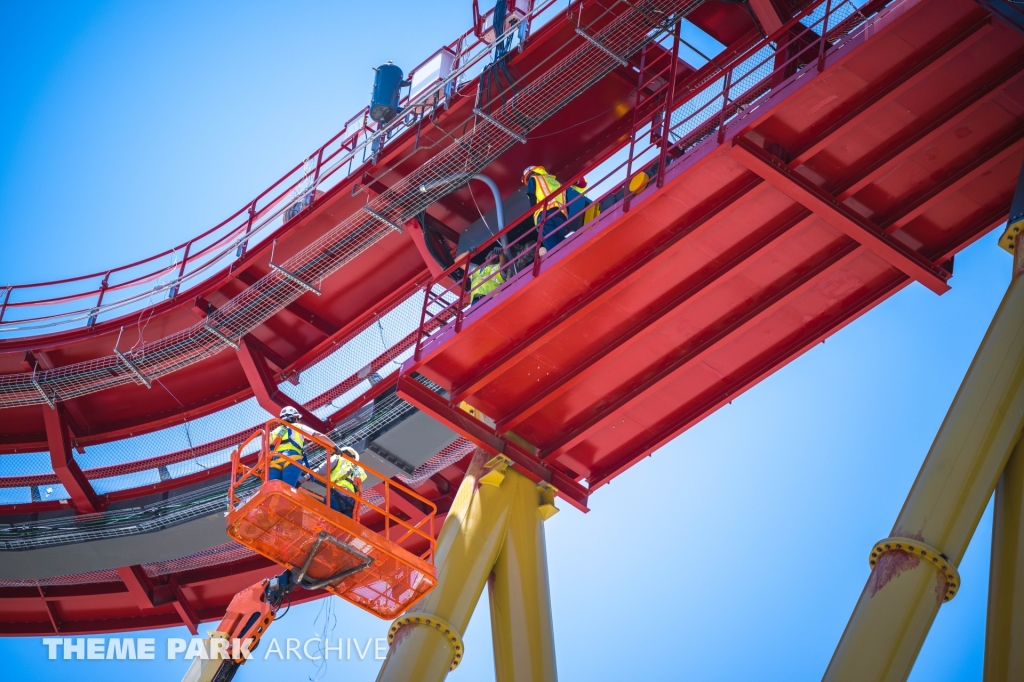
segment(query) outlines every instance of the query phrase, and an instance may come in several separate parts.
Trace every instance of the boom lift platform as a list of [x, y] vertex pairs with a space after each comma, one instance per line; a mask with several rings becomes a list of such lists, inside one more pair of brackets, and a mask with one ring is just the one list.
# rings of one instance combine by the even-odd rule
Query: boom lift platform
[[[436, 543], [434, 532], [435, 504], [369, 467], [359, 464], [377, 484], [354, 493], [332, 484], [329, 476], [322, 476], [300, 462], [294, 462], [310, 479], [298, 488], [268, 477], [270, 460], [269, 433], [283, 421], [273, 419], [249, 436], [232, 454], [232, 470], [228, 498], [227, 533], [239, 543], [285, 567], [284, 573], [240, 591], [232, 600], [218, 628], [210, 633], [206, 642], [209, 659], [196, 658], [182, 682], [228, 682], [258, 644], [288, 594], [297, 587], [330, 592], [379, 617], [389, 620], [408, 610], [435, 586], [437, 579], [433, 562]], [[332, 491], [355, 499], [352, 519], [329, 507]], [[327, 439], [306, 434], [306, 440], [330, 453], [337, 447]], [[391, 507], [399, 497], [402, 509], [420, 511], [416, 517]], [[254, 448], [259, 452], [255, 462], [245, 463]]]
[[[294, 488], [279, 480], [268, 480], [270, 457], [269, 432], [283, 421], [272, 420], [245, 440], [233, 453], [226, 533], [239, 543], [293, 571], [296, 584], [309, 589], [324, 589], [384, 619], [394, 618], [415, 604], [437, 583], [433, 557], [436, 543], [433, 530], [436, 508], [433, 503], [367, 466], [359, 465], [381, 482], [366, 492], [352, 493], [331, 483], [329, 476], [320, 476], [302, 463], [294, 463], [315, 482], [323, 486], [326, 494], [320, 495], [305, 487]], [[331, 509], [329, 502], [332, 491], [355, 498], [353, 519]], [[414, 519], [391, 508], [397, 495], [407, 500], [412, 508], [422, 510], [422, 518]], [[259, 457], [251, 467], [243, 464], [241, 454], [259, 442]], [[306, 436], [329, 453], [337, 447], [322, 437]], [[259, 480], [259, 490], [252, 490]]]

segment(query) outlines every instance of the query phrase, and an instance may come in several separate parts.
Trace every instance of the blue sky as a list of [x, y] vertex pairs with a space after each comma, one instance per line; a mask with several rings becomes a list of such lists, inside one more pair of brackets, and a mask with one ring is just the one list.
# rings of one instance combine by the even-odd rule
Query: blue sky
[[[661, 680], [816, 680], [823, 672], [868, 574], [867, 554], [873, 542], [887, 535], [1009, 279], [1010, 262], [991, 234], [957, 257], [953, 290], [940, 298], [914, 284], [645, 460], [594, 497], [590, 515], [566, 509], [546, 524], [560, 679], [564, 680], [643, 678]], [[220, 221], [334, 133], [368, 98], [373, 66], [390, 59], [408, 68], [469, 26], [469, 1], [438, 7], [430, 3], [224, 2], [1, 3], [0, 8], [0, 238], [8, 247], [0, 284], [55, 278], [114, 266], [166, 248]], [[991, 520], [987, 512], [960, 568], [965, 584], [954, 601], [943, 606], [911, 679], [932, 682], [981, 679]], [[157, 638], [155, 662], [48, 661], [40, 638], [0, 639], [0, 658], [10, 679], [87, 682], [136, 676], [178, 680], [188, 665], [160, 659], [166, 638], [188, 636], [179, 628], [140, 634]], [[466, 632], [467, 657], [452, 680], [493, 680], [486, 598]], [[387, 625], [335, 599], [333, 639], [383, 637]], [[247, 663], [236, 679], [243, 681], [316, 678], [312, 662], [270, 660]], [[296, 607], [272, 632], [282, 641], [322, 633], [326, 601]], [[373, 680], [379, 664], [369, 660], [332, 662], [323, 679]], [[829, 550], [799, 549], [807, 538], [827, 539]]]

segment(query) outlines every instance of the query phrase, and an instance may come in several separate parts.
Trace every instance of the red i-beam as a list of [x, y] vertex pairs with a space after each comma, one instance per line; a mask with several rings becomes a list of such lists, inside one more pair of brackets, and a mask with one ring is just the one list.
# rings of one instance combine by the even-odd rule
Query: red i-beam
[[68, 493], [78, 513], [89, 513], [101, 511], [105, 506], [74, 459], [72, 449], [69, 430], [64, 405], [58, 404], [53, 408], [46, 406], [41, 407], [43, 414], [52, 467], [55, 474]]

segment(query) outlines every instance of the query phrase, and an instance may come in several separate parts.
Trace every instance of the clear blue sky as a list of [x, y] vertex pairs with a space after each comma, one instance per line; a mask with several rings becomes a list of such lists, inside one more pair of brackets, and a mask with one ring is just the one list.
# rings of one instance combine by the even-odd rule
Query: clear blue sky
[[[588, 516], [566, 509], [546, 524], [560, 679], [811, 680], [820, 679], [868, 574], [867, 552], [889, 530], [1006, 285], [1011, 262], [990, 234], [957, 258], [953, 290], [941, 298], [913, 285], [659, 451], [595, 496]], [[0, 238], [7, 247], [0, 284], [72, 275], [116, 265], [168, 247], [221, 220], [335, 132], [368, 98], [373, 66], [388, 60], [409, 67], [469, 26], [469, 0], [437, 4], [404, 1], [387, 3], [294, 2], [186, 2], [0, 3]], [[980, 680], [991, 524], [987, 513], [960, 568], [965, 584], [955, 600], [942, 608], [912, 677], [917, 682]], [[0, 639], [5, 678], [23, 680], [181, 679], [186, 663], [160, 660], [165, 638], [187, 636], [181, 628], [156, 631], [158, 659], [151, 662], [49, 661], [39, 638]], [[466, 632], [467, 657], [452, 680], [493, 680], [486, 598]], [[384, 637], [387, 625], [335, 599], [334, 639]], [[239, 681], [316, 678], [317, 670], [309, 661], [256, 661], [241, 669]], [[294, 609], [270, 634], [305, 639], [323, 629], [322, 601]], [[322, 679], [373, 680], [376, 662], [333, 662]], [[788, 551], [808, 537], [829, 539], [829, 551]]]

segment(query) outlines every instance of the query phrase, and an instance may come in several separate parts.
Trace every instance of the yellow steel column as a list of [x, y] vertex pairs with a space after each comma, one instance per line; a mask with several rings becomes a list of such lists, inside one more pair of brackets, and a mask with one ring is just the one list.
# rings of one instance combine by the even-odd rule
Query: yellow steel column
[[990, 576], [984, 671], [984, 682], [1011, 682], [1024, 679], [1024, 438], [1015, 447], [996, 489], [994, 510], [993, 537]]
[[543, 520], [546, 516], [539, 507], [545, 502], [535, 483], [513, 471], [507, 474], [502, 485], [515, 488], [515, 495], [508, 521], [505, 543], [497, 559], [489, 588], [492, 635], [496, 675], [496, 682], [554, 682], [557, 678]]
[[[416, 613], [435, 615], [456, 630], [459, 643], [502, 547], [510, 508], [515, 497], [516, 485], [480, 485], [487, 455], [478, 449], [461, 485], [439, 535], [435, 562], [438, 573], [438, 584], [416, 608]], [[454, 659], [453, 646], [441, 629], [425, 625], [407, 625], [397, 630], [377, 679], [381, 682], [439, 682], [445, 678]]]
[[[892, 537], [913, 538], [942, 552], [953, 566], [959, 563], [1012, 450], [1019, 439], [1024, 423], [1024, 277], [1013, 279], [937, 435], [893, 529]], [[950, 587], [936, 563], [906, 551], [889, 551], [879, 557], [824, 676], [826, 682], [865, 681], [905, 681], [941, 604]]]

